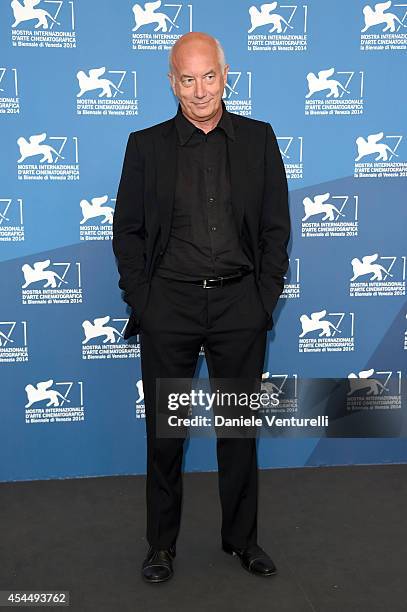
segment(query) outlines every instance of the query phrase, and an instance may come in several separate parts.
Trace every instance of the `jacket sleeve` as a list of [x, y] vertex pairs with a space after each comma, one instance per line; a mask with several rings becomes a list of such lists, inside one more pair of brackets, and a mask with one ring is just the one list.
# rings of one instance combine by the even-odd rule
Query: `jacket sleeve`
[[147, 284], [147, 280], [145, 272], [145, 248], [144, 191], [143, 164], [137, 144], [136, 134], [132, 131], [128, 138], [117, 196], [113, 222], [113, 250], [117, 260], [119, 275], [119, 286], [124, 292], [124, 299], [133, 309], [138, 310], [140, 305], [140, 299]]
[[261, 253], [259, 277], [259, 284], [266, 310], [271, 315], [284, 288], [284, 277], [288, 268], [288, 260], [287, 247], [290, 235], [290, 222], [288, 202], [288, 186], [284, 166], [276, 137], [270, 124], [266, 123], [265, 170], [263, 198], [259, 236]]

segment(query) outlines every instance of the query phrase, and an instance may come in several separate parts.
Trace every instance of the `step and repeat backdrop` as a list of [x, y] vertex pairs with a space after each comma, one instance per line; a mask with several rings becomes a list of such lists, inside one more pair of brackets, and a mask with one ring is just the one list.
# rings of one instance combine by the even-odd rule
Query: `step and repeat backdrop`
[[[139, 339], [122, 339], [129, 314], [118, 287], [118, 275], [111, 245], [115, 201], [128, 133], [173, 117], [178, 106], [168, 83], [168, 51], [179, 36], [190, 31], [207, 31], [222, 42], [231, 71], [223, 98], [229, 111], [272, 123], [289, 179], [292, 230], [289, 273], [274, 316], [275, 328], [270, 332], [262, 384], [277, 393], [280, 401], [272, 434], [259, 439], [260, 467], [402, 462], [407, 460], [403, 396], [406, 372], [406, 192], [407, 158], [406, 94], [407, 2], [385, 2], [308, 0], [257, 4], [244, 0], [134, 3], [130, 0], [14, 0], [0, 4], [0, 115], [1, 135], [0, 196], [0, 366], [1, 388], [0, 481], [145, 473], [145, 427]], [[216, 470], [215, 439], [189, 439], [185, 470]], [[302, 417], [329, 416], [329, 420], [305, 427]], [[204, 355], [200, 355], [196, 376], [207, 376]]]

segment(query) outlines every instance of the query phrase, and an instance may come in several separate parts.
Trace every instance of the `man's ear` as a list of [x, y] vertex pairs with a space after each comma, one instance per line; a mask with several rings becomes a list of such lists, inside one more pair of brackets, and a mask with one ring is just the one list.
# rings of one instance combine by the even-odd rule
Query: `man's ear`
[[230, 67], [227, 63], [224, 68], [223, 77], [224, 81], [224, 85], [226, 86], [227, 80], [227, 75]]
[[168, 76], [170, 83], [170, 85], [175, 96], [175, 85], [174, 81], [175, 79], [173, 74], [169, 72], [167, 76]]

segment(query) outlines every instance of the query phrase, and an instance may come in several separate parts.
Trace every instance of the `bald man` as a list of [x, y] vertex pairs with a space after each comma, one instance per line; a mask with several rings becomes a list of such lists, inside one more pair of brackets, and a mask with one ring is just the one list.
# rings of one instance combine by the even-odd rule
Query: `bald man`
[[[180, 37], [171, 50], [169, 77], [171, 87], [179, 102], [176, 116], [157, 125], [131, 133], [128, 140], [117, 197], [113, 227], [113, 247], [120, 275], [119, 285], [131, 310], [125, 338], [139, 333], [147, 435], [147, 538], [149, 549], [142, 565], [142, 576], [147, 582], [156, 583], [171, 579], [181, 516], [183, 436], [166, 436], [157, 430], [159, 403], [156, 393], [156, 382], [163, 379], [193, 379], [201, 345], [204, 349], [210, 379], [259, 381], [263, 370], [267, 333], [273, 326], [272, 314], [284, 285], [283, 279], [288, 267], [287, 247], [290, 231], [286, 175], [275, 135], [269, 123], [246, 118], [227, 111], [222, 99], [229, 69], [220, 43], [208, 34], [193, 32]], [[239, 558], [242, 566], [254, 575], [271, 576], [277, 572], [273, 561], [257, 543], [257, 468], [256, 435], [245, 432], [234, 437], [217, 434], [219, 491], [222, 511], [221, 544], [224, 551]]]

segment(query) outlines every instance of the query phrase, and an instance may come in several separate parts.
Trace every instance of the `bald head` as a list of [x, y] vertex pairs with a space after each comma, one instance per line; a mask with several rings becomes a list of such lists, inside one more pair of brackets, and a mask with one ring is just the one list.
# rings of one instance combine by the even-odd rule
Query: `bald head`
[[226, 83], [229, 66], [225, 62], [224, 52], [218, 40], [203, 32], [190, 32], [180, 37], [171, 49], [169, 57], [170, 70], [168, 74], [172, 89], [179, 101], [184, 115], [193, 123], [205, 131], [213, 129], [222, 114], [222, 108], [221, 101]]
[[208, 34], [201, 32], [190, 32], [185, 34], [178, 39], [172, 47], [169, 53], [169, 69], [172, 74], [174, 70], [174, 65], [177, 61], [177, 55], [181, 52], [188, 53], [188, 50], [201, 47], [202, 51], [206, 49], [214, 51], [217, 55], [218, 61], [222, 72], [226, 64], [225, 55], [222, 46], [218, 40]]

